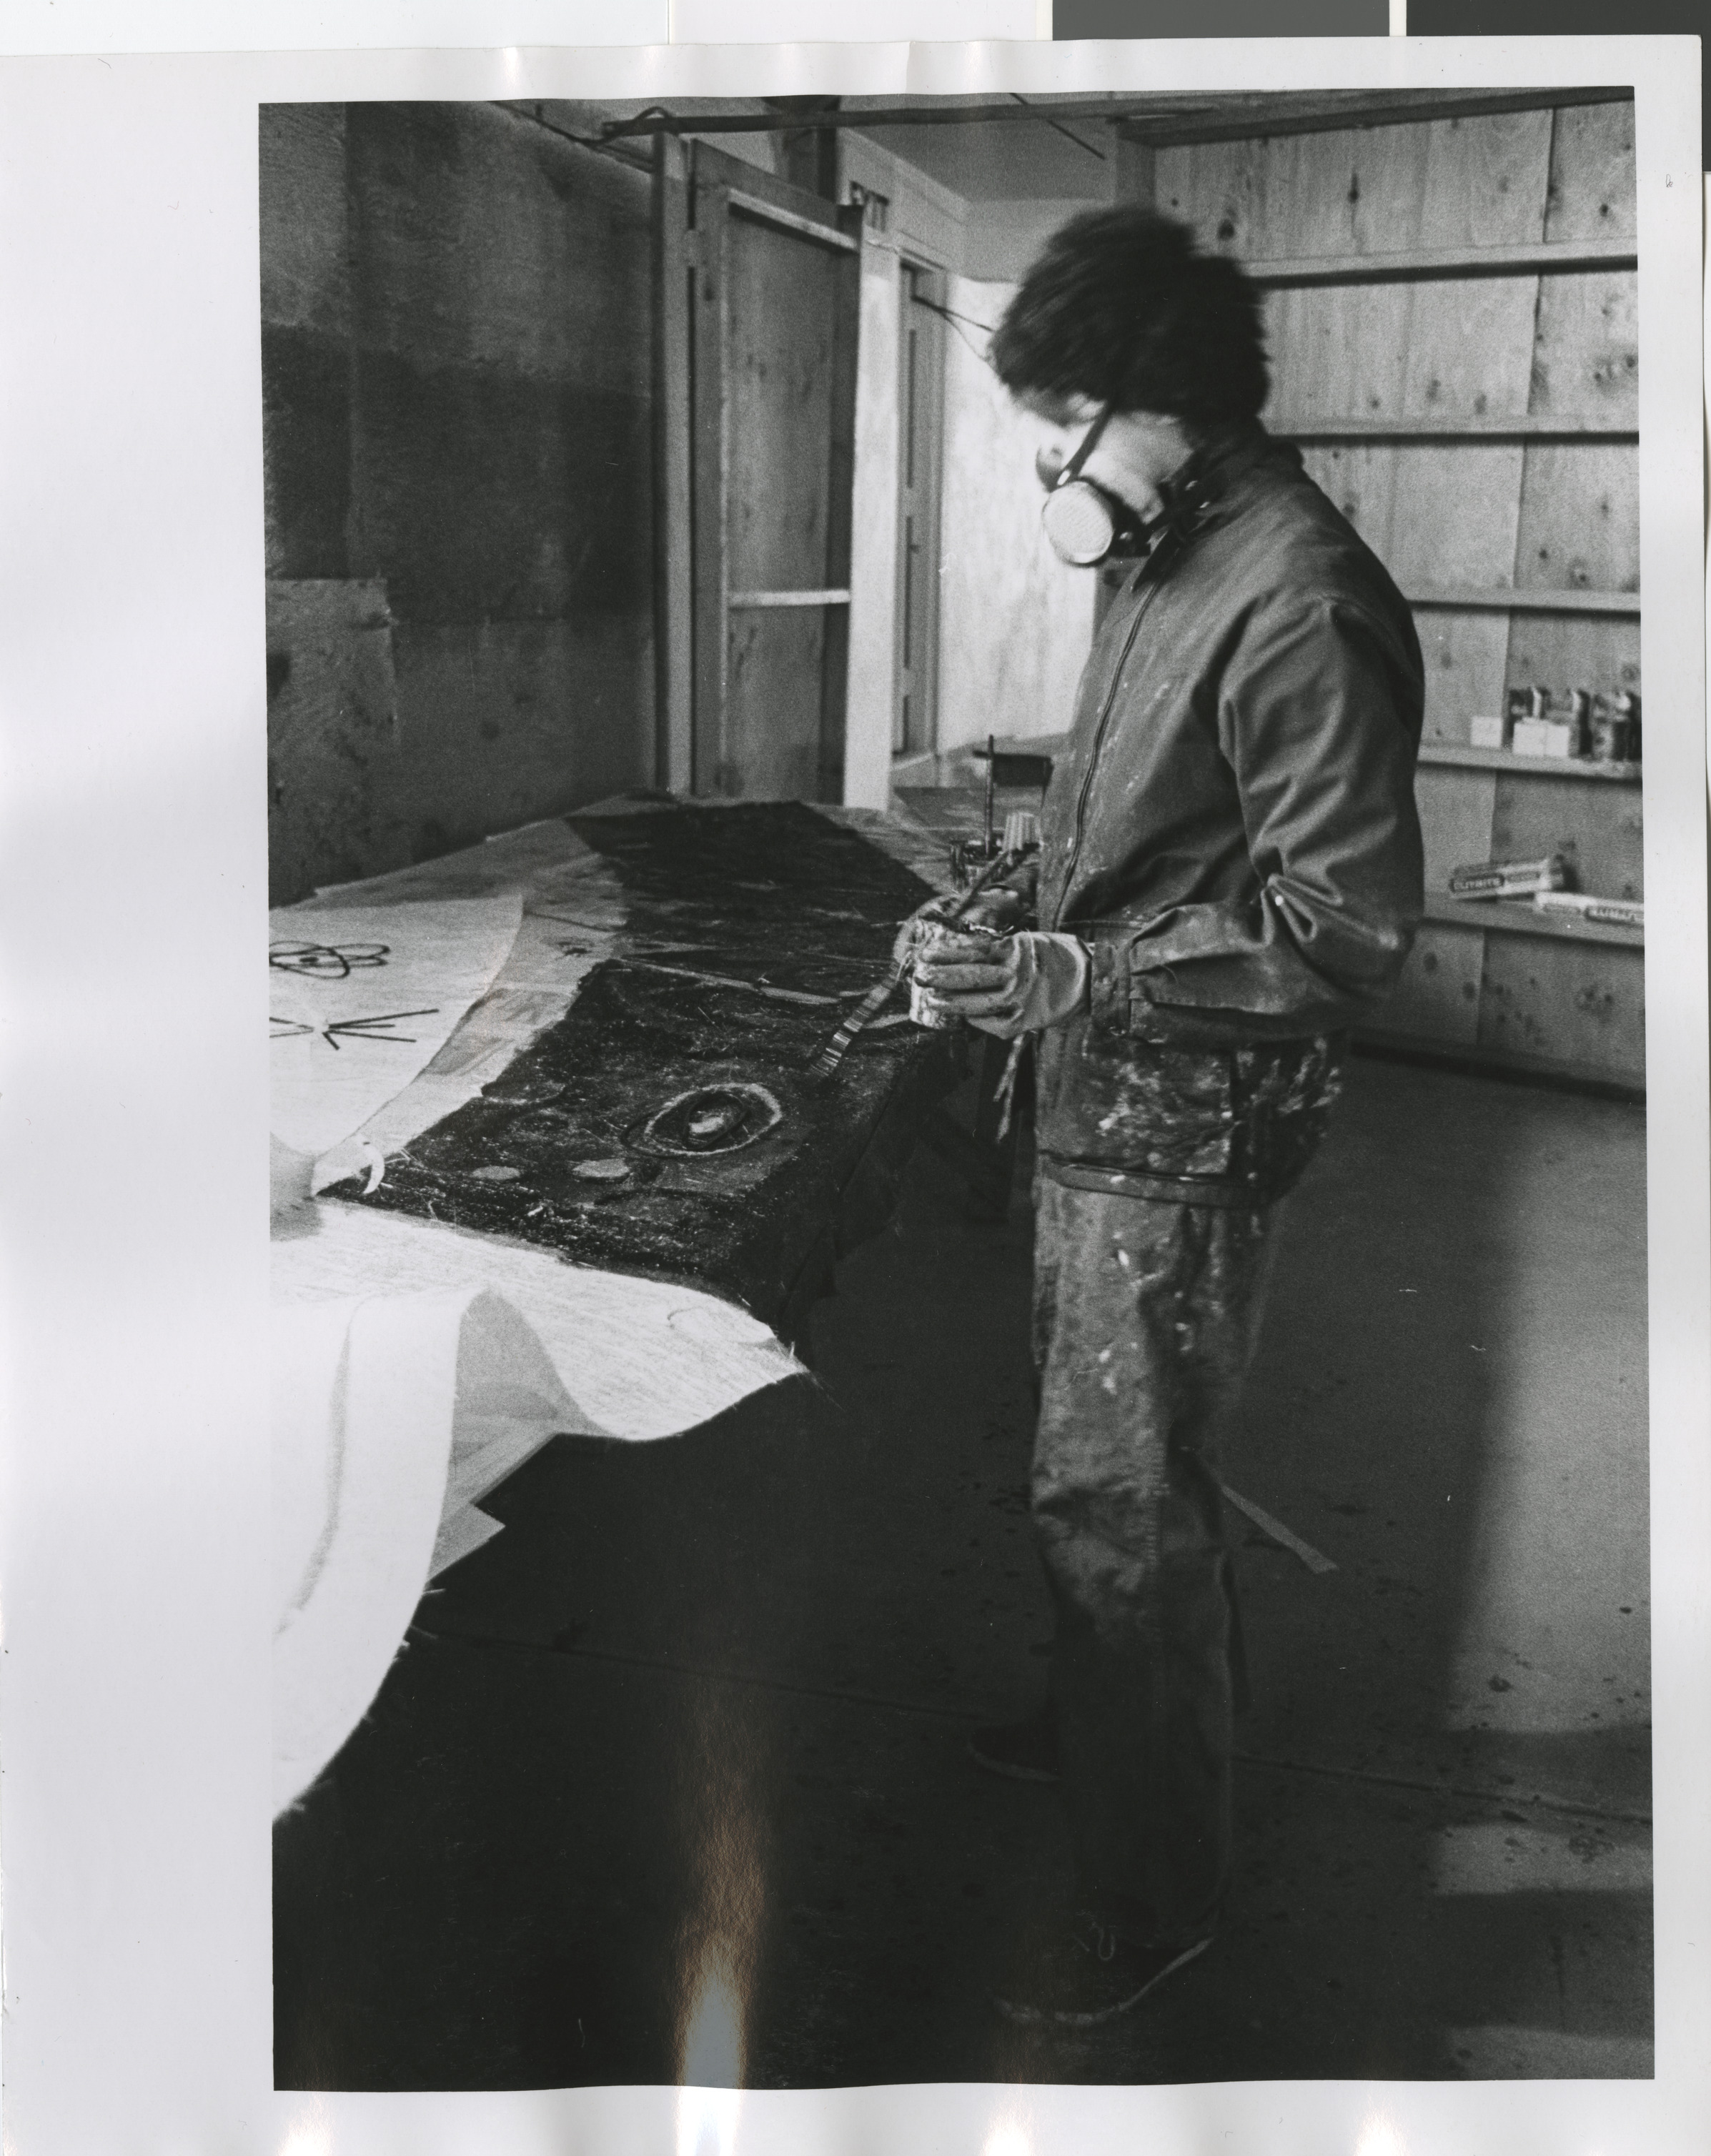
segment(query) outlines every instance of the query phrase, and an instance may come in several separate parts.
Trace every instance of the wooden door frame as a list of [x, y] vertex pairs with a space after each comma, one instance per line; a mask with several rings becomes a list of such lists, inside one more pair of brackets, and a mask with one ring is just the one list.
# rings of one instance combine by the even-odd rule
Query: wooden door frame
[[679, 794], [691, 792], [693, 768], [692, 490], [691, 409], [691, 325], [694, 313], [696, 271], [691, 237], [687, 147], [681, 137], [663, 132], [654, 135], [651, 213], [652, 274], [653, 534], [655, 726], [654, 785]]
[[[836, 280], [825, 588], [847, 590], [850, 561], [862, 210], [814, 198], [703, 142], [654, 136], [654, 223], [656, 784], [676, 793], [715, 793], [727, 696], [730, 605], [727, 542], [729, 443], [728, 232], [733, 215], [790, 233], [848, 256], [848, 272]], [[848, 665], [848, 604], [825, 606], [819, 767], [822, 793], [840, 798]]]
[[[948, 305], [948, 273], [943, 265], [913, 253], [904, 253], [898, 260], [898, 532], [892, 676], [892, 760], [937, 753], [938, 729], [938, 689], [940, 554], [943, 479], [943, 423], [946, 382], [943, 309]], [[904, 484], [902, 471], [908, 438], [907, 389], [909, 309], [921, 304], [936, 313], [935, 368], [927, 392], [928, 415], [926, 430], [932, 442], [934, 466], [921, 548], [929, 579], [922, 621], [923, 659], [913, 670], [925, 680], [927, 716], [927, 737], [916, 744], [896, 745], [904, 644], [909, 629], [907, 602], [910, 587], [906, 567], [907, 540], [901, 505]], [[935, 287], [933, 298], [917, 300], [909, 280], [917, 276]]]

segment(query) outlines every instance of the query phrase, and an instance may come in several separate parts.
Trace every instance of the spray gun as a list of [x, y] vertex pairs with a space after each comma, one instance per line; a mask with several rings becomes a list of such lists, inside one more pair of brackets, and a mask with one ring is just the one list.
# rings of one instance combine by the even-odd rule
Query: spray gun
[[[1038, 819], [1030, 811], [1015, 811], [1007, 818], [1001, 841], [994, 829], [991, 766], [989, 762], [985, 834], [978, 855], [963, 854], [968, 874], [958, 866], [958, 849], [953, 849], [953, 871], [964, 886], [954, 901], [934, 902], [930, 911], [923, 909], [924, 934], [957, 932], [997, 937], [1010, 932], [966, 919], [980, 897], [1004, 876], [1019, 870], [1040, 848]], [[890, 970], [833, 1036], [813, 1065], [817, 1079], [830, 1081], [858, 1034], [875, 1019], [905, 978], [911, 977], [922, 939], [900, 937]], [[922, 1007], [912, 983], [911, 1019], [925, 1028], [941, 1029], [945, 1023]]]

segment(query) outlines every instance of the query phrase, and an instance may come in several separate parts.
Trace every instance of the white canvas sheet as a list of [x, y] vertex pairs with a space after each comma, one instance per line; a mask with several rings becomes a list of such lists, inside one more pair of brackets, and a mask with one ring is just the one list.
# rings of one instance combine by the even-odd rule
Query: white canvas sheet
[[423, 1070], [493, 981], [516, 937], [522, 901], [513, 891], [470, 899], [419, 900], [384, 906], [284, 908], [270, 916], [270, 1112], [273, 1133], [300, 1153], [317, 1157], [357, 1131]]
[[803, 1368], [764, 1324], [736, 1306], [701, 1291], [566, 1265], [547, 1250], [512, 1244], [369, 1207], [324, 1199], [314, 1205], [315, 1231], [272, 1245], [272, 1291], [276, 1307], [372, 1296], [458, 1294], [488, 1287], [525, 1318], [582, 1414], [580, 1420], [563, 1427], [634, 1440], [657, 1440], [688, 1430], [734, 1405], [749, 1394]]
[[272, 1346], [274, 1812], [293, 1804], [322, 1772], [373, 1702], [429, 1579], [500, 1531], [473, 1503], [557, 1431], [581, 1427], [584, 1420], [530, 1327], [499, 1297], [475, 1286], [444, 1292], [279, 1305], [274, 1313]]
[[508, 898], [522, 907], [522, 917], [503, 963], [442, 1046], [408, 1082], [318, 1158], [313, 1184], [323, 1189], [398, 1151], [477, 1095], [502, 1073], [514, 1057], [567, 1013], [587, 974], [611, 953], [624, 921], [622, 893], [609, 866], [559, 819], [539, 822], [420, 866], [321, 893], [296, 912], [305, 921], [318, 921], [333, 911], [378, 911], [450, 899]]

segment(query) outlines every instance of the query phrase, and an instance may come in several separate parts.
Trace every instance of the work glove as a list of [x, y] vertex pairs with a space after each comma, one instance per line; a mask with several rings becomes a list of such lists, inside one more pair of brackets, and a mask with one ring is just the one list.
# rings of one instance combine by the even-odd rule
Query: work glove
[[[995, 935], [1004, 935], [1027, 925], [1033, 918], [1032, 899], [1025, 893], [999, 884], [982, 893], [957, 919]], [[955, 927], [952, 916], [960, 901], [953, 896], [938, 896], [927, 902], [907, 920], [893, 947], [893, 963], [911, 959], [929, 927]]]
[[957, 935], [953, 924], [917, 955], [914, 978], [928, 1010], [943, 1017], [959, 1019], [984, 1032], [1007, 1040], [1064, 1022], [1087, 1006], [1090, 998], [1091, 953], [1077, 937], [1066, 933], [1022, 930], [994, 938]]

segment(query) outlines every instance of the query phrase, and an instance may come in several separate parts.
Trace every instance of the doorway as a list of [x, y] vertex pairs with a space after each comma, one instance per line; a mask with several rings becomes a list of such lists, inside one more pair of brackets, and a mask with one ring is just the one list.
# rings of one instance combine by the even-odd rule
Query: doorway
[[724, 798], [842, 799], [847, 663], [853, 437], [860, 285], [861, 212], [839, 207], [698, 141], [688, 149], [656, 145], [658, 569], [662, 780], [671, 789]]
[[898, 535], [896, 658], [892, 738], [893, 758], [912, 757], [933, 752], [937, 745], [939, 516], [943, 461], [946, 280], [943, 271], [905, 259], [900, 265]]

